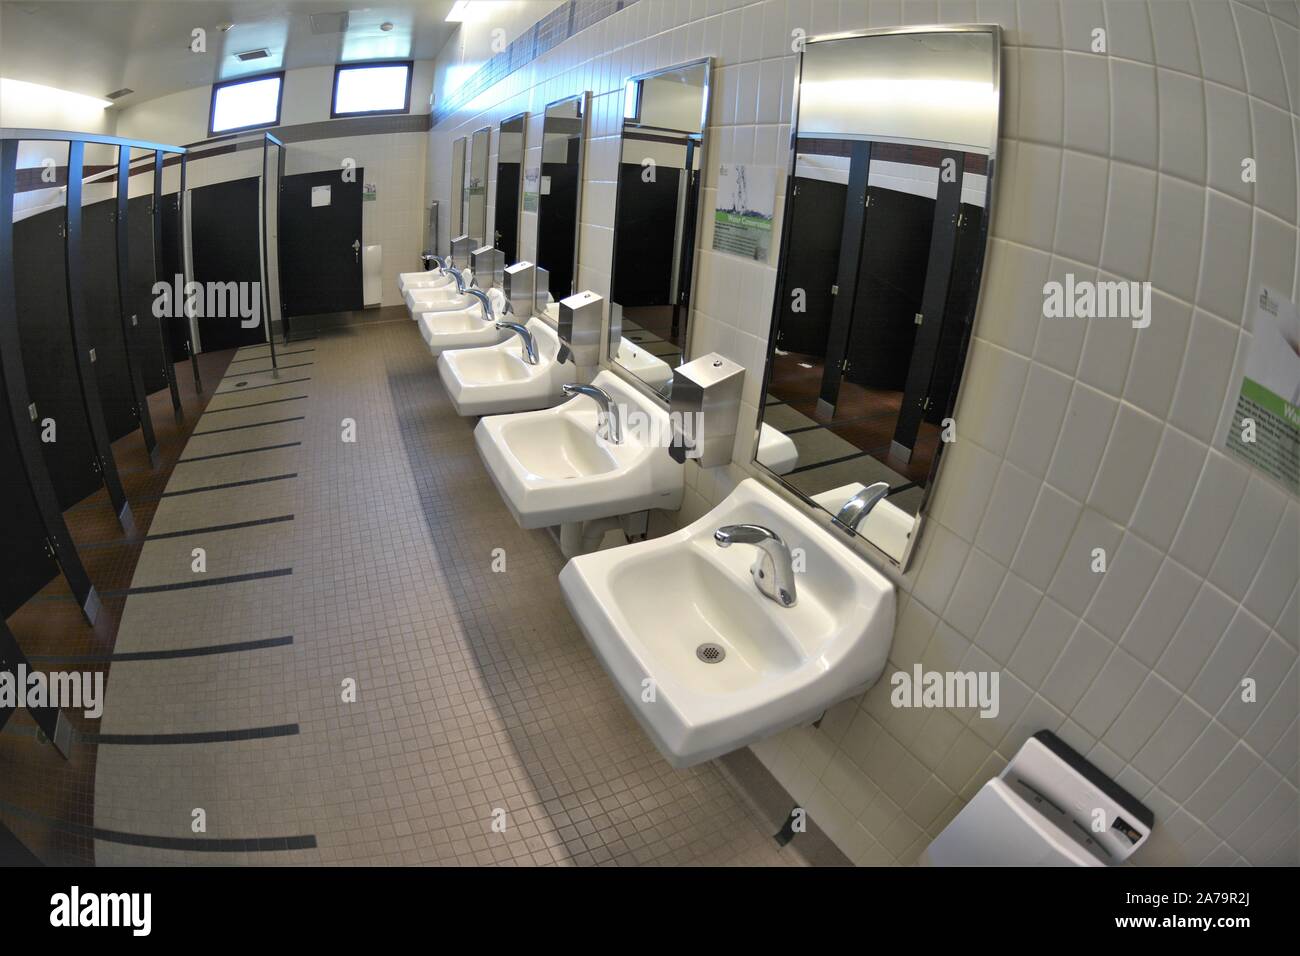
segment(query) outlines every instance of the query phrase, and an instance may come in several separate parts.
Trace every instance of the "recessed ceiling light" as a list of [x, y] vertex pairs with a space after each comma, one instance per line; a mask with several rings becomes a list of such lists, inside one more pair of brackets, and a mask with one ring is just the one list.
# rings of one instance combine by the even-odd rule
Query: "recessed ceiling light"
[[445, 22], [453, 22], [457, 23], [462, 22], [467, 18], [471, 0], [456, 0], [451, 9], [445, 17]]
[[216, 28], [219, 32], [224, 33], [229, 32], [233, 28], [234, 24], [230, 22], [221, 22], [223, 23], [218, 23]]
[[386, 21], [380, 25], [380, 29], [384, 32], [391, 32], [394, 28], [394, 23]]

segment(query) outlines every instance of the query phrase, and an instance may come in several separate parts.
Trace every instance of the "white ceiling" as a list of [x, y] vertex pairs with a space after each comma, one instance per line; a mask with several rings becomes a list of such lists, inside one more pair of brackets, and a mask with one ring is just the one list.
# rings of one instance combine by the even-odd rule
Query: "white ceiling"
[[[117, 101], [122, 108], [164, 94], [246, 74], [379, 58], [433, 59], [458, 25], [444, 22], [453, 0], [394, 0], [349, 9], [346, 0], [3, 0], [0, 4], [0, 76], [101, 97], [125, 86], [136, 92]], [[350, 12], [347, 32], [316, 36], [312, 33], [311, 14]], [[257, 48], [269, 48], [272, 57], [242, 64], [233, 54]], [[191, 31], [199, 26], [206, 31], [207, 53], [190, 52]], [[234, 23], [227, 33], [216, 29], [221, 23]], [[392, 22], [392, 31], [381, 31], [380, 23]]]

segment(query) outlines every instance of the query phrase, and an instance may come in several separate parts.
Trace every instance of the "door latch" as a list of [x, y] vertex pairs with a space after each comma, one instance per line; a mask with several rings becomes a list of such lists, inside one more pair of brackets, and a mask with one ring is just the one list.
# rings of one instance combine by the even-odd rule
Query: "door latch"
[[352, 247], [354, 253], [354, 257], [357, 262], [359, 262], [360, 242], [359, 240], [354, 240]]

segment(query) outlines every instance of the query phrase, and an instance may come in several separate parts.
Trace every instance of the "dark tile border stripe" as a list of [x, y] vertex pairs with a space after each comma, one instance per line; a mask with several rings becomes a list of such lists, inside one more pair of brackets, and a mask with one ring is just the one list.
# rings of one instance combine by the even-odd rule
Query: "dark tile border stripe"
[[[263, 355], [258, 355], [240, 359], [234, 359], [229, 363], [230, 365], [253, 361], [261, 360], [269, 357], [269, 351]], [[304, 354], [315, 351], [314, 347], [304, 349], [286, 352], [280, 352], [276, 354], [280, 359], [287, 356]]]
[[160, 498], [174, 497], [178, 496], [252, 485], [296, 478], [298, 473], [288, 473], [284, 474], [212, 485], [174, 491], [165, 492], [155, 497]]
[[241, 455], [258, 452], [288, 448], [301, 445], [300, 441], [290, 442], [239, 450], [180, 459], [175, 463], [178, 464], [205, 461]]
[[291, 401], [304, 400], [309, 397], [305, 395], [300, 395], [283, 398], [221, 408], [215, 409], [206, 409], [204, 415], [221, 413], [274, 404]]
[[312, 834], [277, 837], [215, 838], [174, 837], [124, 832], [72, 822], [53, 819], [1, 801], [0, 812], [76, 836], [108, 842], [149, 848], [198, 852], [270, 852], [317, 848], [317, 838]]
[[213, 397], [245, 392], [268, 387], [276, 387], [289, 384], [311, 381], [310, 377], [293, 379], [268, 383], [266, 384], [232, 388], [224, 391], [218, 391], [214, 393]]
[[221, 378], [223, 380], [261, 374], [274, 371], [305, 367], [314, 365], [314, 362], [306, 362], [267, 368], [256, 370], [247, 370], [225, 375]]
[[100, 592], [103, 597], [118, 597], [168, 592], [226, 585], [264, 579], [290, 576], [293, 572], [292, 568], [280, 568], [267, 571], [200, 579], [194, 581], [178, 582], [156, 585], [108, 590]]
[[294, 416], [275, 420], [271, 420], [246, 424], [238, 426], [232, 426], [192, 433], [191, 437], [196, 437], [223, 433], [251, 428], [304, 420], [305, 416]]
[[111, 663], [181, 659], [250, 651], [292, 645], [295, 639], [291, 635], [273, 638], [185, 648], [130, 652], [121, 652], [98, 655], [37, 655], [30, 658], [33, 663]]
[[228, 730], [153, 734], [111, 734], [77, 733], [76, 738], [79, 742], [97, 745], [133, 746], [140, 745], [178, 745], [231, 742], [282, 737], [299, 735], [301, 729], [297, 723]]
[[144, 541], [156, 541], [196, 535], [222, 532], [291, 521], [296, 517], [292, 514], [264, 518], [169, 532], [162, 532], [145, 536]]

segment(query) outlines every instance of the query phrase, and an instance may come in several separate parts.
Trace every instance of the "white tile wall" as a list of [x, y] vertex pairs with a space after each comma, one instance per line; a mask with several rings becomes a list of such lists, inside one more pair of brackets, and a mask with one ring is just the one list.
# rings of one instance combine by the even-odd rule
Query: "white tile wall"
[[[897, 667], [1002, 667], [1002, 713], [992, 722], [958, 711], [899, 711], [888, 705], [889, 682], [832, 709], [818, 728], [796, 729], [754, 746], [755, 753], [858, 863], [908, 863], [1034, 730], [1051, 728], [1153, 807], [1159, 824], [1139, 863], [1298, 864], [1297, 652], [1300, 647], [1300, 502], [1209, 447], [1235, 356], [1248, 338], [1247, 295], [1263, 280], [1298, 296], [1296, 162], [1300, 132], [1300, 13], [1294, 0], [904, 0], [640, 0], [507, 78], [430, 134], [429, 196], [449, 196], [445, 161], [455, 136], [586, 88], [595, 94], [579, 272], [581, 284], [607, 294], [612, 209], [591, 198], [609, 191], [624, 76], [708, 54], [716, 62], [705, 205], [709, 208], [720, 161], [781, 165], [789, 135], [794, 60], [787, 40], [795, 27], [810, 34], [908, 22], [999, 22], [1005, 29], [1002, 166], [977, 333], [957, 413], [958, 433], [919, 553], [903, 584], [892, 662]], [[698, 277], [692, 351], [719, 350], [748, 368], [745, 419], [756, 417], [776, 268], [705, 251]], [[1095, 278], [1151, 279], [1156, 295], [1153, 323], [1146, 330], [1043, 318], [1035, 300], [1044, 278]], [[694, 520], [748, 473], [750, 448], [742, 438], [730, 468], [692, 468], [680, 521]], [[1107, 548], [1107, 572], [1084, 570], [1093, 547]], [[1240, 702], [1239, 681], [1257, 679], [1257, 703]], [[1241, 159], [1258, 160], [1258, 183], [1241, 182]], [[1105, 28], [1109, 54], [1091, 53], [1092, 30]]]

